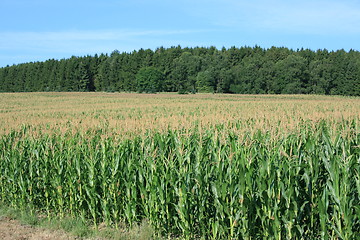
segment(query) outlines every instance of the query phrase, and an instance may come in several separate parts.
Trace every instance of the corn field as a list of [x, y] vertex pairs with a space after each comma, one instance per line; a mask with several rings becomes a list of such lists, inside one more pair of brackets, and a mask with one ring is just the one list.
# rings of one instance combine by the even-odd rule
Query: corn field
[[[77, 216], [96, 224], [105, 223], [112, 227], [123, 221], [130, 226], [147, 219], [159, 235], [189, 239], [203, 238], [212, 239], [360, 239], [360, 144], [359, 119], [350, 120], [339, 122], [336, 129], [330, 128], [328, 122], [320, 121], [314, 126], [304, 121], [300, 130], [277, 138], [263, 130], [240, 136], [227, 125], [221, 124], [201, 131], [196, 127], [184, 130], [170, 130], [163, 132], [149, 131], [144, 135], [128, 139], [119, 139], [102, 133], [100, 129], [83, 133], [40, 133], [36, 136], [29, 134], [31, 126], [23, 126], [21, 130], [2, 135], [0, 142], [0, 197], [2, 201], [16, 208], [29, 208], [46, 213], [50, 216]], [[244, 124], [238, 122], [233, 129]]]
[[153, 227], [157, 236], [173, 239], [360, 239], [360, 100], [356, 98], [317, 96], [216, 95], [209, 94], [189, 96], [162, 94], [150, 95], [87, 93], [17, 93], [0, 95], [0, 203], [19, 209], [24, 209], [54, 218], [75, 217], [96, 227], [106, 225], [112, 228], [130, 227], [146, 221]]

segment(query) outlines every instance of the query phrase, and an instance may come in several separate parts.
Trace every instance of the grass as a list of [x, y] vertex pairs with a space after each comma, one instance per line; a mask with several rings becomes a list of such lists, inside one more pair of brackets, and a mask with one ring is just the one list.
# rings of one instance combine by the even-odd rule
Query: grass
[[82, 219], [70, 217], [58, 218], [50, 218], [41, 213], [42, 212], [36, 213], [30, 210], [24, 210], [16, 209], [0, 203], [0, 219], [7, 219], [18, 220], [21, 224], [28, 225], [39, 228], [64, 231], [69, 234], [69, 237], [73, 237], [75, 239], [109, 239], [118, 240], [157, 239], [161, 238], [154, 238], [153, 228], [145, 221], [140, 224], [134, 226], [130, 229], [124, 225], [120, 228], [116, 229], [108, 226], [103, 226], [98, 229], [94, 229], [93, 226], [83, 221]]

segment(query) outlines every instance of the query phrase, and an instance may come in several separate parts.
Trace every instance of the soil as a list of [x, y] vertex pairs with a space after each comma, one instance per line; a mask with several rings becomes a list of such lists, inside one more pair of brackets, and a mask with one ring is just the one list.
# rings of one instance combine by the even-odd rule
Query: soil
[[32, 226], [28, 225], [21, 224], [19, 221], [4, 217], [5, 218], [0, 218], [0, 239], [5, 240], [75, 240], [76, 238], [70, 236], [64, 232], [56, 230], [50, 230]]

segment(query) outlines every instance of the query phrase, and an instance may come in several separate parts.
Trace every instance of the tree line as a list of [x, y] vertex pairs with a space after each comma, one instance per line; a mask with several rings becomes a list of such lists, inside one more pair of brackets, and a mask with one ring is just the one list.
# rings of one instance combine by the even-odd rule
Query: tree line
[[273, 47], [265, 49], [258, 46], [252, 47], [235, 47], [218, 49], [214, 47], [183, 48], [178, 46], [168, 48], [160, 47], [155, 50], [143, 49], [131, 52], [120, 52], [116, 50], [111, 53], [91, 56], [74, 57], [58, 60], [52, 59], [42, 62], [31, 62], [0, 68], [0, 92], [62, 91], [100, 91], [113, 92], [117, 91], [142, 92], [168, 92], [191, 93], [202, 92], [225, 93], [260, 94], [315, 94], [360, 96], [360, 52], [353, 50], [347, 51], [343, 50], [331, 51], [325, 49], [314, 51], [307, 49], [294, 50], [283, 47]]

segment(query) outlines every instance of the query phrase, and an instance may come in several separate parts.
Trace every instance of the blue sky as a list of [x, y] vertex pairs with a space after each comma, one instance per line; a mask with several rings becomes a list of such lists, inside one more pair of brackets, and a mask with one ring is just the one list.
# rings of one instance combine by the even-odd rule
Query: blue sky
[[184, 47], [207, 46], [223, 47], [260, 46], [266, 48], [273, 46], [293, 48], [328, 49], [328, 50], [351, 49], [360, 50], [360, 0], [277, 0], [273, 1], [259, 0], [180, 0], [176, 1], [168, 0], [36, 0], [0, 0], [0, 67], [20, 63], [32, 61], [43, 61], [51, 58], [60, 59], [75, 56], [93, 55], [97, 53], [110, 53], [114, 50], [130, 52], [142, 48], [148, 48], [155, 49], [161, 46], [168, 47], [180, 45]]

